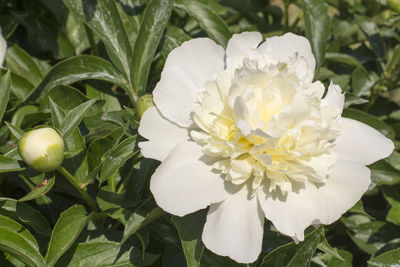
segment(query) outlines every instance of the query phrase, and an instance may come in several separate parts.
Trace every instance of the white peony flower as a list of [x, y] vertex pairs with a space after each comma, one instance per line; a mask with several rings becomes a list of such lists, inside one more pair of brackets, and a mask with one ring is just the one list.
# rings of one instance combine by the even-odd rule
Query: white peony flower
[[262, 42], [261, 33], [247, 32], [232, 36], [225, 50], [207, 38], [194, 39], [184, 43], [169, 54], [159, 82], [153, 92], [155, 107], [150, 108], [144, 113], [140, 124], [139, 133], [150, 141], [138, 143], [144, 156], [162, 161], [151, 179], [150, 188], [159, 206], [171, 214], [182, 216], [210, 206], [202, 237], [205, 246], [217, 254], [230, 257], [238, 262], [247, 263], [255, 261], [261, 251], [264, 217], [271, 221], [278, 231], [298, 241], [304, 240], [304, 230], [312, 224], [329, 224], [335, 221], [359, 200], [370, 184], [370, 170], [365, 166], [388, 156], [394, 149], [393, 143], [373, 128], [354, 120], [341, 117], [344, 100], [340, 87], [331, 83], [324, 98], [324, 85], [320, 81], [313, 82], [315, 63], [308, 40], [303, 37], [288, 33], [282, 36], [269, 38]]
[[64, 144], [63, 140], [56, 130], [49, 128], [39, 128], [25, 133], [23, 137], [19, 140], [18, 145], [18, 149], [20, 154], [22, 158], [28, 165], [37, 170], [41, 172], [46, 172], [54, 170], [61, 166], [64, 156]]

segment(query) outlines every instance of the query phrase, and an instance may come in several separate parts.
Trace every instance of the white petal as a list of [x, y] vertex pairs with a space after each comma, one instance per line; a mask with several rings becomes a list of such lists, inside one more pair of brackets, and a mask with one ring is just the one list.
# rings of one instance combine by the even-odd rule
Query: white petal
[[151, 107], [143, 113], [141, 121], [138, 130], [139, 134], [150, 140], [148, 141], [138, 143], [143, 156], [161, 161], [165, 159], [173, 148], [178, 144], [188, 139], [188, 134], [187, 130], [176, 125], [164, 118], [155, 107]]
[[243, 59], [251, 54], [255, 50], [262, 40], [262, 35], [258, 32], [243, 32], [239, 34], [234, 34], [228, 43], [226, 51], [227, 59], [227, 67], [233, 66], [237, 66], [241, 64]]
[[341, 134], [336, 140], [334, 150], [337, 152], [340, 159], [357, 162], [367, 165], [371, 164], [374, 162], [387, 157], [394, 151], [394, 145], [392, 141], [373, 128], [361, 122], [346, 118], [341, 118], [340, 122], [341, 126]]
[[176, 146], [156, 170], [151, 179], [150, 188], [158, 205], [163, 209], [168, 212], [175, 215], [182, 216], [196, 211], [205, 208], [210, 204], [219, 202], [225, 199], [228, 195], [224, 187], [224, 181], [218, 173], [213, 172], [212, 166], [207, 165], [200, 159], [203, 155], [201, 146], [194, 142], [185, 142]]
[[331, 82], [328, 88], [328, 91], [326, 95], [322, 101], [322, 104], [327, 105], [335, 106], [339, 108], [341, 110], [343, 110], [344, 102], [345, 98], [340, 87], [341, 86], [336, 85]]
[[167, 59], [159, 81], [153, 92], [153, 100], [163, 116], [184, 127], [188, 127], [192, 122], [190, 113], [192, 112], [198, 93], [204, 90], [204, 84], [206, 81], [213, 80], [216, 72], [224, 68], [224, 49], [208, 38], [198, 38], [185, 42], [180, 46], [171, 51]]
[[0, 31], [0, 66], [2, 66], [4, 61], [6, 52], [7, 46], [6, 42]]
[[229, 257], [240, 263], [247, 263], [254, 262], [258, 257], [261, 251], [264, 219], [256, 197], [249, 199], [246, 185], [241, 190], [233, 194], [228, 198], [222, 202], [211, 206], [208, 212], [207, 219], [203, 231], [202, 239], [205, 246], [216, 254]]
[[301, 241], [304, 239], [304, 230], [312, 224], [329, 224], [335, 221], [358, 201], [367, 189], [370, 183], [370, 172], [368, 168], [358, 163], [345, 161], [339, 161], [334, 168], [327, 181], [324, 185], [317, 187], [313, 184], [308, 183], [304, 189], [300, 189], [298, 192], [288, 192], [287, 197], [275, 197], [270, 195], [265, 198], [265, 193], [259, 190], [259, 201], [267, 219], [269, 219], [280, 232]]
[[261, 44], [258, 48], [259, 53], [268, 55], [272, 59], [276, 61], [285, 62], [289, 62], [292, 57], [297, 53], [299, 56], [304, 58], [307, 63], [308, 69], [308, 74], [307, 76], [310, 83], [313, 78], [315, 66], [315, 59], [312, 53], [311, 47], [309, 41], [304, 37], [300, 36], [290, 33], [283, 34], [285, 35], [267, 38], [265, 42]]

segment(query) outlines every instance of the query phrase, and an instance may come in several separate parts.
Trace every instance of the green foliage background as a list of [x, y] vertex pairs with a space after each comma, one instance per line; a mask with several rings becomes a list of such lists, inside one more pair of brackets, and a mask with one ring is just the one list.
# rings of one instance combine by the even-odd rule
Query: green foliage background
[[[154, 88], [169, 52], [190, 38], [207, 36], [224, 47], [232, 34], [244, 31], [260, 31], [265, 38], [289, 31], [305, 36], [310, 40], [317, 62], [316, 79], [328, 85], [330, 81], [339, 84], [346, 93], [346, 106], [344, 116], [357, 119], [375, 128], [393, 140], [398, 148], [400, 133], [400, 28], [399, 1], [373, 0], [305, 0], [301, 1], [279, 0], [65, 0], [1, 0], [0, 5], [0, 24], [8, 45], [5, 64], [0, 73], [0, 266], [239, 266], [230, 259], [218, 256], [204, 248], [200, 238], [206, 214], [204, 210], [182, 218], [171, 216], [157, 207], [148, 188], [149, 179], [158, 162], [142, 158], [137, 146], [138, 115], [135, 108], [137, 99]], [[390, 157], [370, 166], [373, 182], [363, 199], [337, 222], [326, 227], [310, 228], [305, 241], [297, 245], [288, 238], [279, 234], [266, 221], [262, 255], [251, 266], [400, 266], [400, 155], [396, 150]], [[28, 130], [45, 124], [59, 130], [66, 143], [65, 160], [61, 172], [38, 173], [22, 162], [16, 147], [18, 139]]]

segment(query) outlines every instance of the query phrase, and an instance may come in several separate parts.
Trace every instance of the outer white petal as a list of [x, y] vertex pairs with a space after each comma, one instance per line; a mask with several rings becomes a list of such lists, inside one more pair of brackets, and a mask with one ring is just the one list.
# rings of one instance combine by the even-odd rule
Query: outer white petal
[[198, 38], [185, 42], [180, 46], [171, 51], [167, 59], [159, 81], [153, 92], [153, 100], [163, 116], [184, 127], [188, 127], [192, 122], [190, 113], [192, 112], [198, 93], [204, 90], [204, 84], [206, 81], [213, 80], [216, 72], [223, 69], [225, 64], [224, 59], [225, 52], [223, 48], [208, 38]]
[[175, 215], [182, 216], [207, 207], [208, 205], [222, 201], [229, 195], [224, 187], [224, 181], [218, 173], [213, 172], [212, 166], [206, 165], [201, 158], [203, 155], [201, 146], [194, 142], [183, 142], [175, 147], [167, 157], [156, 170], [151, 179], [150, 188], [158, 205], [163, 209], [168, 212]]
[[394, 145], [392, 141], [373, 128], [361, 122], [346, 118], [341, 118], [340, 122], [341, 124], [341, 134], [336, 140], [336, 145], [334, 149], [337, 152], [340, 159], [357, 162], [367, 165], [371, 164], [376, 161], [387, 157], [394, 151]]
[[304, 231], [310, 224], [329, 224], [335, 221], [358, 201], [367, 189], [370, 183], [370, 172], [368, 168], [356, 162], [338, 161], [327, 181], [323, 186], [317, 187], [313, 184], [307, 184], [305, 188], [301, 189], [297, 192], [288, 192], [287, 198], [267, 196], [260, 189], [259, 194], [259, 201], [267, 219], [269, 219], [280, 232], [301, 241], [304, 239]]
[[325, 97], [323, 98], [322, 103], [322, 104], [327, 105], [336, 106], [341, 110], [343, 110], [344, 103], [345, 97], [339, 85], [334, 84], [331, 82], [328, 88], [328, 91]]
[[141, 142], [138, 144], [141, 149], [143, 156], [161, 161], [162, 161], [167, 157], [170, 152], [177, 144], [187, 140], [188, 138], [188, 133], [187, 129], [180, 127], [164, 118], [155, 107], [151, 107], [143, 113], [140, 123], [138, 131], [140, 135], [150, 140], [149, 141]]
[[208, 249], [219, 255], [228, 256], [238, 262], [243, 263], [247, 263], [254, 262], [258, 257], [261, 251], [262, 244], [264, 217], [260, 208], [256, 197], [249, 199], [246, 185], [241, 190], [233, 194], [221, 203], [211, 205], [207, 216], [207, 220], [204, 227], [202, 237], [203, 242]]
[[283, 34], [285, 35], [267, 38], [265, 42], [260, 45], [257, 50], [258, 50], [260, 54], [265, 54], [272, 59], [276, 61], [287, 62], [297, 53], [299, 57], [303, 57], [306, 61], [308, 66], [308, 74], [307, 76], [310, 83], [313, 78], [315, 66], [315, 59], [312, 53], [311, 47], [309, 41], [304, 37], [296, 35], [292, 33]]
[[237, 66], [241, 64], [243, 59], [251, 54], [255, 50], [262, 40], [262, 35], [258, 32], [245, 32], [238, 34], [234, 34], [228, 43], [226, 51], [227, 61], [227, 66]]
[[1, 34], [1, 29], [0, 31], [0, 66], [2, 66], [4, 61], [6, 52], [7, 46], [6, 42], [4, 38]]

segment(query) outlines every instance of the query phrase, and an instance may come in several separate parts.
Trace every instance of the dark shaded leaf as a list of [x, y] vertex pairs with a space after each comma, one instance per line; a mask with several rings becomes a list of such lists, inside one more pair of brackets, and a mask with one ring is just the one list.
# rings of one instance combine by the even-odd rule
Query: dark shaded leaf
[[181, 217], [173, 216], [172, 221], [175, 225], [178, 231], [187, 263], [187, 266], [199, 266], [202, 256], [204, 248], [201, 238], [203, 228], [205, 221], [206, 215], [206, 211], [203, 210], [198, 212]]
[[46, 236], [50, 236], [51, 231], [50, 226], [46, 218], [37, 210], [26, 204], [22, 202], [18, 202], [17, 200], [8, 198], [0, 198], [0, 214], [13, 218], [22, 222], [28, 225], [33, 228], [36, 232]]
[[124, 236], [121, 242], [122, 243], [124, 243], [128, 238], [129, 237], [134, 234], [141, 228], [148, 224], [157, 219], [162, 215], [164, 214], [164, 212], [161, 208], [157, 207], [156, 207], [144, 215], [139, 214], [139, 212], [136, 212], [131, 215], [127, 222], [125, 226], [124, 232]]

